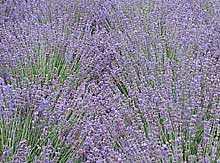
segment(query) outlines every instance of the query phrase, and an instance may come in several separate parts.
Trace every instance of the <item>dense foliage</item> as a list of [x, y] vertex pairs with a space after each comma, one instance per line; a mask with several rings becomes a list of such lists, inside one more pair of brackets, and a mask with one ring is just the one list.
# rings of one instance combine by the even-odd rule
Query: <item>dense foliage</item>
[[214, 0], [61, 0], [0, 0], [0, 162], [5, 163], [11, 162], [16, 163], [30, 162], [39, 163], [134, 163], [169, 163], [190, 162], [219, 163], [220, 159], [220, 0]]

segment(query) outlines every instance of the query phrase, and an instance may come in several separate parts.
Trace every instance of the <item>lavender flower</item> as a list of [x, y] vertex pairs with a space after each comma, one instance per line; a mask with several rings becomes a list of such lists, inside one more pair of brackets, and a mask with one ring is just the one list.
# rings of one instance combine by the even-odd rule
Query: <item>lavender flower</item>
[[156, 0], [145, 1], [137, 0], [115, 1], [111, 0], [85, 1], [56, 0], [12, 1], [1, 1], [0, 8], [0, 162], [119, 162], [123, 163], [150, 162], [210, 162], [219, 160], [218, 146], [219, 142], [220, 72], [219, 55], [220, 39], [219, 4], [218, 0], [197, 0], [193, 1], [181, 0]]

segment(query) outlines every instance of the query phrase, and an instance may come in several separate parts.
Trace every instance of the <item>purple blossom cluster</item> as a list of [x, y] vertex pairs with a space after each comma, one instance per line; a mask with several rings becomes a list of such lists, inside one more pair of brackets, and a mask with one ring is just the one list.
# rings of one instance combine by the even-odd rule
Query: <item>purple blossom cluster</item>
[[32, 0], [1, 0], [0, 5], [0, 163], [21, 163], [25, 162], [44, 163], [168, 163], [190, 162], [211, 163], [220, 163], [220, 32], [220, 2], [216, 0], [125, 0], [120, 1], [110, 0], [77, 1], [65, 0]]

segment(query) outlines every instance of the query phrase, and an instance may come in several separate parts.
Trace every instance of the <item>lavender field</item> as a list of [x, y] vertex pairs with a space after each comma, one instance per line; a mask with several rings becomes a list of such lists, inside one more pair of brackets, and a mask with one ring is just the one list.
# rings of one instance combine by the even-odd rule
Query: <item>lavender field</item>
[[0, 0], [0, 163], [220, 163], [220, 0], [215, 0]]

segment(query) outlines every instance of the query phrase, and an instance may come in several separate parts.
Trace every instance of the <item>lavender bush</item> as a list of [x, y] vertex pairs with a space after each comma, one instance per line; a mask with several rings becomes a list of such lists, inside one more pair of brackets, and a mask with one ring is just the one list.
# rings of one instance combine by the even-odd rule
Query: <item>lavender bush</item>
[[39, 163], [133, 163], [169, 163], [189, 162], [220, 163], [220, 2], [216, 0], [147, 0], [128, 0], [124, 1], [106, 0], [87, 1], [53, 0], [44, 1], [38, 0], [0, 0], [0, 7], [0, 162], [5, 163], [11, 162], [16, 163], [30, 162]]

